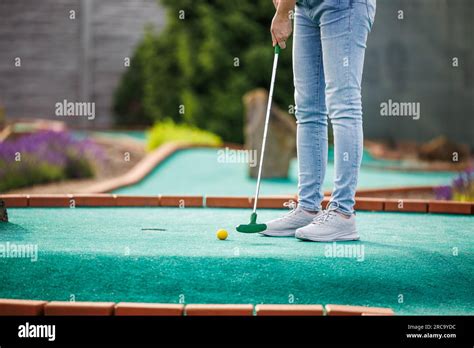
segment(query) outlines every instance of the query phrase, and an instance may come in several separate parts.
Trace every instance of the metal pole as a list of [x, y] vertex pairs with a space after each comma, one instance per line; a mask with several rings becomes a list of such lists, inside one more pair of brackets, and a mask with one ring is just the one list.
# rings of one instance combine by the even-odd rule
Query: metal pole
[[[80, 25], [81, 59], [79, 72], [80, 86], [80, 91], [79, 95], [81, 99], [81, 102], [92, 102], [91, 97], [91, 85], [92, 81], [90, 64], [91, 58], [91, 22], [90, 18], [92, 13], [92, 0], [81, 0], [80, 15]], [[82, 117], [82, 125], [87, 127], [89, 121], [86, 117]]]

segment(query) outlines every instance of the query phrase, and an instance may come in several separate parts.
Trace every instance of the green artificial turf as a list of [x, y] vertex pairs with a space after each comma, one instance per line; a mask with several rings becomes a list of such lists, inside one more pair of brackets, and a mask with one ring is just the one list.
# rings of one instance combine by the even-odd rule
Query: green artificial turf
[[[236, 233], [233, 226], [249, 221], [250, 209], [172, 208], [18, 208], [9, 210], [10, 223], [0, 223], [0, 243], [37, 244], [39, 253], [37, 262], [26, 259], [0, 258], [0, 298], [28, 298], [50, 300], [70, 300], [72, 295], [78, 301], [121, 301], [211, 303], [331, 303], [391, 307], [399, 314], [474, 314], [473, 276], [474, 266], [473, 217], [449, 215], [359, 212], [357, 216], [362, 241], [335, 244], [363, 247], [363, 260], [349, 257], [330, 257], [327, 248], [333, 248], [333, 244], [302, 242], [292, 238], [274, 238]], [[258, 214], [261, 222], [282, 214], [282, 210], [263, 210]], [[215, 235], [218, 228], [226, 228], [230, 233], [227, 241], [219, 241]]]
[[[178, 151], [167, 159], [150, 173], [145, 179], [134, 185], [116, 190], [115, 193], [124, 194], [174, 194], [225, 195], [254, 195], [256, 181], [248, 177], [248, 165], [244, 163], [226, 163], [219, 160], [218, 149], [206, 148], [197, 148]], [[392, 161], [382, 161], [371, 158], [369, 154], [365, 153], [358, 183], [358, 189], [371, 188], [428, 185], [444, 185], [449, 183], [454, 174], [449, 172], [404, 172], [387, 170], [382, 168], [383, 164], [393, 165]], [[271, 179], [263, 180], [260, 193], [266, 195], [285, 194], [294, 194], [297, 189], [297, 163], [295, 159], [291, 165], [288, 179]], [[334, 164], [329, 160], [323, 190], [331, 190], [334, 173]], [[332, 158], [332, 150], [328, 157]]]

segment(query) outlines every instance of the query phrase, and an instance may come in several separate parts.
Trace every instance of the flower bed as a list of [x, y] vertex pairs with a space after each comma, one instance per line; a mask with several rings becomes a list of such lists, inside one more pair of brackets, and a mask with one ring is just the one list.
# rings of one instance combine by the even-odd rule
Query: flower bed
[[436, 199], [443, 200], [451, 200], [465, 202], [474, 202], [474, 167], [472, 167], [458, 174], [458, 176], [453, 180], [451, 185], [446, 186], [442, 186], [435, 188]]
[[68, 132], [43, 131], [32, 134], [26, 135], [14, 140], [10, 140], [0, 143], [0, 192], [16, 188], [73, 178], [85, 178], [94, 176], [95, 166], [94, 159], [100, 159], [103, 154], [100, 148], [90, 140], [77, 140]]

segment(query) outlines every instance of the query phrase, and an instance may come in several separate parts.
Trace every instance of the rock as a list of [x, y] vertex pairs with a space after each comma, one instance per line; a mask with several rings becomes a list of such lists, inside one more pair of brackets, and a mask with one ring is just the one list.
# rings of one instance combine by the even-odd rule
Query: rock
[[[272, 106], [268, 130], [264, 161], [262, 171], [262, 178], [287, 178], [291, 160], [296, 156], [296, 122], [294, 117], [279, 108], [274, 103]], [[255, 179], [258, 175], [258, 167], [260, 159], [260, 153], [263, 136], [266, 110], [268, 98], [268, 92], [264, 89], [256, 89], [246, 93], [243, 97], [245, 112], [244, 128], [245, 136], [245, 149], [250, 150], [257, 151], [257, 165], [249, 168], [249, 175]]]
[[466, 145], [458, 144], [449, 140], [446, 136], [439, 136], [420, 146], [418, 150], [418, 157], [423, 160], [430, 161], [457, 162], [464, 162], [468, 160], [469, 156], [469, 149]]

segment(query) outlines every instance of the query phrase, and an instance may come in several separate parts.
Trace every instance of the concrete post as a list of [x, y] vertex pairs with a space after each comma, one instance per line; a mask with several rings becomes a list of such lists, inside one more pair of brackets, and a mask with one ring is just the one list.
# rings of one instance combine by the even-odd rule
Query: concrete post
[[[93, 102], [91, 92], [92, 88], [92, 75], [91, 62], [92, 52], [91, 17], [93, 4], [93, 0], [81, 0], [80, 9], [80, 30], [81, 54], [79, 74], [80, 86], [79, 97], [81, 102]], [[84, 117], [80, 123], [84, 127], [89, 127], [90, 125], [88, 119]]]

